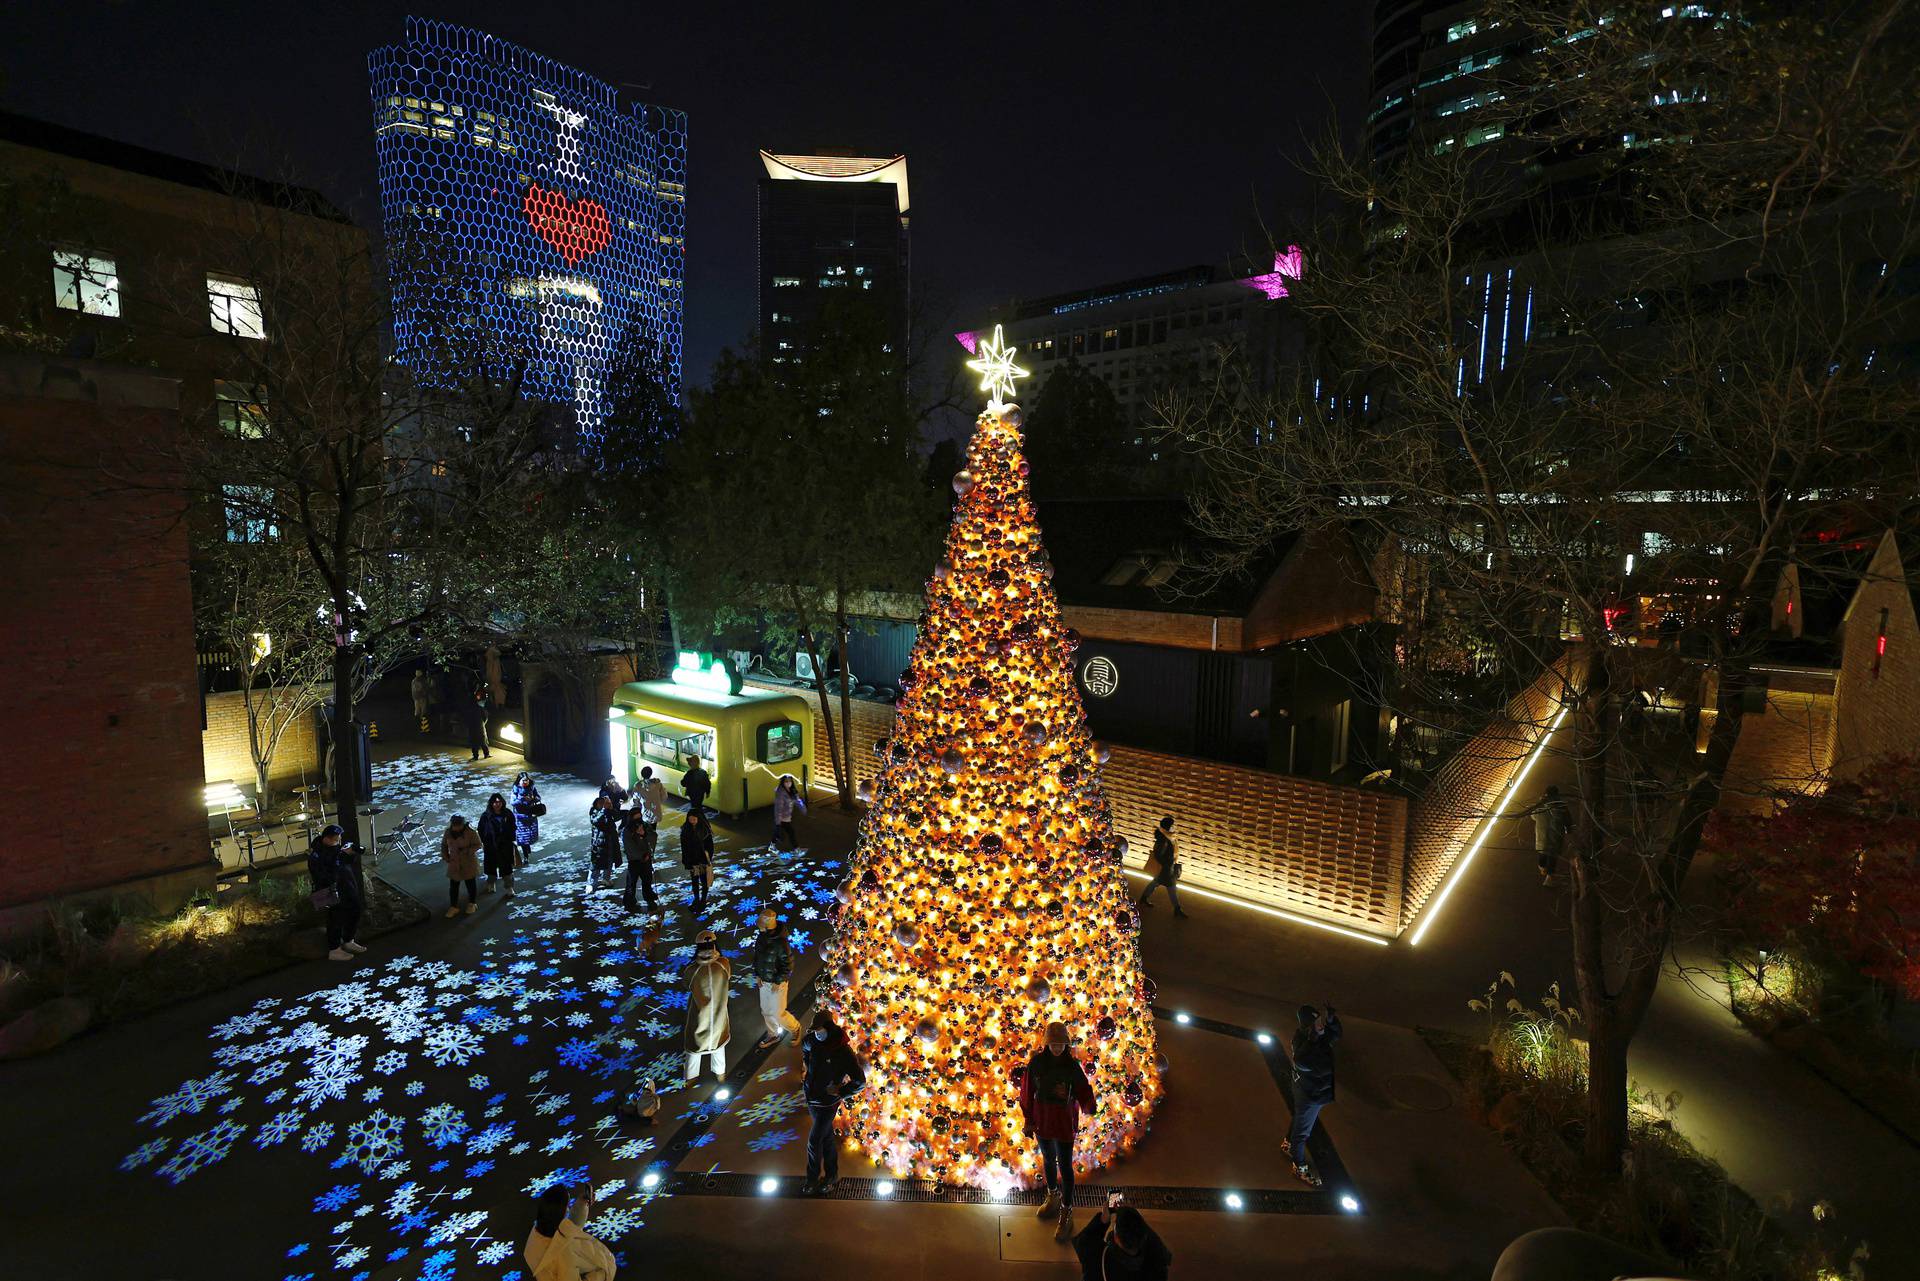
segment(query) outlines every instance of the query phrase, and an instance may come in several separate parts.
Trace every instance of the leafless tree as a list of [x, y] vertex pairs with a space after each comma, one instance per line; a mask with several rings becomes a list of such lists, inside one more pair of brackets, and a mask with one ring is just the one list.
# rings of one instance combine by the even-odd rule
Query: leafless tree
[[[1840, 5], [1818, 21], [1777, 5], [1715, 5], [1704, 18], [1599, 6], [1495, 4], [1485, 19], [1511, 31], [1510, 68], [1479, 81], [1480, 105], [1452, 137], [1422, 135], [1385, 167], [1327, 142], [1313, 167], [1348, 212], [1319, 231], [1295, 297], [1313, 352], [1292, 385], [1267, 398], [1227, 385], [1166, 400], [1161, 423], [1206, 463], [1194, 519], [1227, 550], [1203, 569], [1227, 573], [1285, 532], [1346, 522], [1374, 548], [1406, 652], [1385, 695], [1410, 723], [1438, 719], [1488, 672], [1490, 707], [1576, 647], [1560, 692], [1577, 790], [1568, 850], [1574, 964], [1591, 1053], [1585, 1154], [1599, 1175], [1618, 1173], [1627, 1144], [1627, 1051], [1657, 985], [1704, 822], [1717, 803], [1770, 629], [1772, 601], [1783, 567], [1816, 553], [1822, 533], [1883, 529], [1910, 516], [1920, 485], [1916, 414], [1912, 308], [1879, 265], [1915, 262], [1916, 25], [1904, 4]], [[1687, 726], [1711, 720], [1698, 751], [1692, 733], [1662, 731], [1640, 711], [1646, 693], [1661, 693]]]

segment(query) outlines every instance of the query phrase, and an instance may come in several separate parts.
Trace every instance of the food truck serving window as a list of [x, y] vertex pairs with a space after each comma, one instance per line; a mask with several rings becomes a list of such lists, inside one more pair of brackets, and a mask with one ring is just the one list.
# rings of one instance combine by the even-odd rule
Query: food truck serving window
[[643, 727], [639, 732], [639, 754], [649, 761], [669, 767], [684, 768], [689, 757], [697, 755], [706, 760], [713, 760], [713, 737], [711, 733], [689, 732], [681, 728], [656, 724]]
[[788, 720], [763, 724], [757, 730], [757, 759], [764, 764], [778, 764], [797, 759], [802, 753], [801, 725], [797, 722]]

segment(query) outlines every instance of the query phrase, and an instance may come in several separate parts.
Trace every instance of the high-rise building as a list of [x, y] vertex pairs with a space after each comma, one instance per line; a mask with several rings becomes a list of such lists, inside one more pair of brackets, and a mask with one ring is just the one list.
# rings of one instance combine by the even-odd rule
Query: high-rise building
[[910, 288], [910, 200], [905, 156], [868, 157], [828, 150], [807, 154], [778, 154], [763, 150], [759, 155], [765, 170], [758, 184], [758, 329], [767, 358], [785, 364], [800, 358], [805, 335], [829, 301], [844, 292], [872, 297], [891, 317], [895, 350], [905, 352], [909, 326]]
[[[686, 115], [672, 109], [622, 102], [611, 84], [470, 28], [408, 18], [404, 42], [374, 50], [369, 60], [384, 225], [391, 244], [426, 235], [451, 250], [462, 279], [415, 278], [404, 259], [396, 263], [396, 342], [402, 354], [423, 337], [422, 315], [471, 315], [526, 369], [523, 388], [531, 397], [571, 405], [583, 437], [591, 439], [604, 415], [610, 362], [622, 346], [649, 348], [672, 398], [680, 394], [686, 209]], [[468, 296], [476, 279], [484, 296]]]

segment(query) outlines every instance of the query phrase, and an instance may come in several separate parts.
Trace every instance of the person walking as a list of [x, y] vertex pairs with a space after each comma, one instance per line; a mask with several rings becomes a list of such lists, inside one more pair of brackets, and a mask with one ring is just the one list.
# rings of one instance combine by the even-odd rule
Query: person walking
[[1156, 889], [1164, 886], [1177, 918], [1184, 918], [1188, 916], [1181, 907], [1176, 884], [1184, 868], [1178, 857], [1178, 847], [1172, 833], [1174, 822], [1172, 816], [1164, 816], [1153, 833], [1153, 843], [1146, 861], [1146, 870], [1152, 878], [1137, 903], [1142, 909], [1150, 907], [1150, 899]]
[[799, 849], [794, 820], [796, 810], [800, 813], [805, 813], [807, 809], [806, 800], [792, 775], [782, 775], [776, 787], [773, 800], [774, 820], [774, 846], [783, 851], [793, 851]]
[[430, 696], [430, 686], [425, 668], [418, 668], [412, 676], [409, 687], [415, 720], [421, 733], [430, 732], [431, 724], [429, 712]]
[[1120, 1193], [1112, 1193], [1109, 1198], [1109, 1210], [1098, 1213], [1074, 1239], [1073, 1244], [1081, 1269], [1082, 1281], [1167, 1281], [1173, 1255], [1136, 1208], [1119, 1203]]
[[636, 883], [641, 887], [648, 912], [657, 910], [657, 899], [653, 884], [653, 860], [657, 845], [657, 833], [655, 827], [645, 821], [640, 807], [637, 803], [624, 817], [621, 826], [622, 840], [627, 866], [624, 888], [623, 906], [629, 914], [637, 914], [640, 909], [635, 893]]
[[1297, 1177], [1314, 1188], [1322, 1186], [1322, 1179], [1308, 1167], [1308, 1142], [1315, 1129], [1321, 1110], [1335, 1098], [1335, 1069], [1334, 1048], [1343, 1031], [1334, 1008], [1330, 1003], [1323, 1014], [1312, 1005], [1301, 1005], [1298, 1014], [1299, 1026], [1292, 1043], [1293, 1120], [1282, 1149], [1292, 1157]]
[[612, 884], [614, 866], [620, 851], [619, 812], [608, 797], [599, 794], [592, 802], [589, 815], [590, 831], [590, 886], [596, 889], [603, 884]]
[[351, 848], [345, 844], [343, 827], [330, 823], [313, 842], [308, 851], [308, 867], [314, 904], [326, 911], [328, 958], [337, 961], [350, 961], [368, 949], [355, 940], [364, 903], [364, 894], [357, 861]]
[[698, 911], [705, 910], [711, 885], [714, 842], [711, 826], [702, 810], [694, 809], [687, 814], [680, 830], [680, 850], [681, 860], [688, 873], [692, 909]]
[[843, 1031], [825, 1010], [815, 1012], [801, 1049], [803, 1068], [803, 1095], [810, 1114], [806, 1172], [802, 1187], [803, 1194], [831, 1194], [838, 1186], [838, 1145], [834, 1137], [835, 1119], [840, 1102], [862, 1089], [866, 1082], [865, 1071]]
[[483, 868], [486, 879], [482, 892], [490, 894], [494, 892], [496, 881], [504, 881], [504, 895], [513, 896], [513, 876], [517, 851], [515, 841], [515, 818], [502, 794], [495, 792], [490, 796], [477, 825], [483, 853]]
[[465, 912], [472, 915], [477, 909], [477, 882], [481, 869], [479, 854], [482, 847], [481, 838], [463, 816], [456, 815], [451, 818], [441, 844], [441, 855], [446, 867], [449, 884], [449, 907], [445, 914], [449, 919], [460, 914], [460, 889], [464, 883], [468, 899]]
[[730, 1021], [728, 998], [731, 969], [729, 962], [720, 955], [714, 933], [708, 929], [698, 936], [694, 961], [685, 970], [688, 989], [684, 1034], [684, 1047], [687, 1054], [686, 1081], [690, 1086], [698, 1082], [703, 1058], [709, 1062], [716, 1076], [724, 1078], [726, 1067], [726, 1048], [730, 1040]]
[[1522, 813], [1533, 820], [1537, 864], [1543, 886], [1548, 885], [1556, 872], [1559, 859], [1564, 847], [1571, 820], [1570, 808], [1556, 785], [1549, 785], [1538, 802]]
[[515, 816], [516, 838], [519, 866], [525, 866], [540, 835], [539, 818], [546, 814], [546, 808], [530, 773], [523, 772], [517, 776], [511, 792], [510, 806]]
[[642, 767], [634, 793], [635, 807], [641, 812], [644, 822], [657, 833], [658, 825], [666, 804], [666, 793], [663, 781], [654, 775], [652, 765]]
[[488, 718], [490, 710], [490, 695], [485, 686], [479, 686], [467, 700], [463, 711], [470, 751], [470, 760], [478, 760], [484, 757], [490, 759], [490, 742], [488, 730]]
[[591, 1188], [585, 1185], [574, 1191], [556, 1184], [546, 1188], [536, 1201], [535, 1221], [523, 1250], [531, 1281], [614, 1281], [617, 1262], [608, 1247], [583, 1229], [592, 1216]]
[[1082, 1066], [1070, 1051], [1068, 1029], [1063, 1022], [1048, 1023], [1043, 1046], [1028, 1061], [1020, 1083], [1020, 1106], [1028, 1134], [1036, 1140], [1041, 1152], [1046, 1195], [1035, 1216], [1043, 1220], [1057, 1213], [1056, 1241], [1067, 1242], [1074, 1236], [1072, 1212], [1074, 1185], [1073, 1148], [1080, 1115], [1094, 1112], [1093, 1090]]
[[792, 950], [786, 935], [779, 927], [776, 913], [771, 906], [762, 908], [758, 916], [759, 931], [752, 944], [752, 969], [756, 980], [760, 1010], [766, 1030], [757, 1047], [763, 1049], [776, 1044], [784, 1035], [797, 1036], [800, 1031], [799, 1022], [787, 1009], [789, 981], [794, 965]]
[[690, 766], [683, 775], [681, 782], [683, 793], [688, 800], [689, 812], [705, 812], [704, 802], [711, 789], [711, 781], [706, 771], [702, 768], [700, 757], [694, 755], [690, 760]]

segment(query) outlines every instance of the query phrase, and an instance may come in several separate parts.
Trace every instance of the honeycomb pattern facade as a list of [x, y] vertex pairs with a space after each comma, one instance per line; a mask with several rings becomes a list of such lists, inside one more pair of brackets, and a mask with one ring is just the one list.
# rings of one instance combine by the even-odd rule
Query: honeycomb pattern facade
[[584, 444], [599, 435], [611, 357], [622, 341], [652, 345], [671, 397], [680, 393], [685, 243], [686, 114], [643, 104], [623, 108], [612, 85], [472, 29], [409, 17], [404, 43], [378, 48], [369, 57], [382, 216], [390, 245], [429, 237], [453, 257], [452, 270], [396, 278], [395, 340], [402, 357], [423, 340], [424, 316], [471, 316], [485, 326], [493, 343], [527, 368], [522, 388], [534, 398], [572, 405]]

